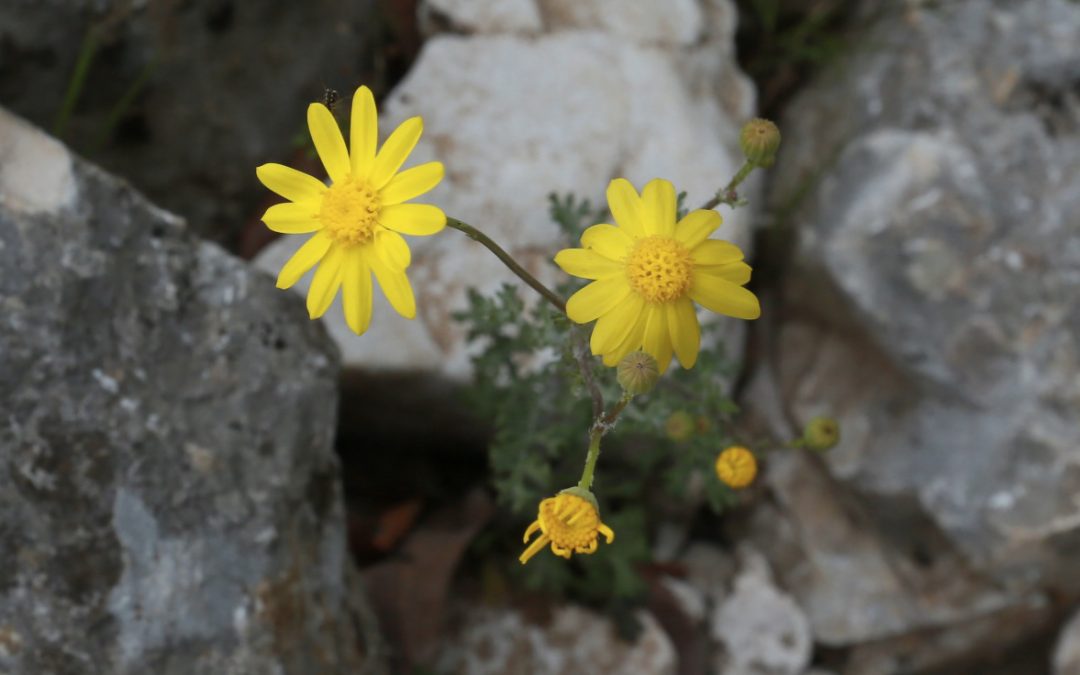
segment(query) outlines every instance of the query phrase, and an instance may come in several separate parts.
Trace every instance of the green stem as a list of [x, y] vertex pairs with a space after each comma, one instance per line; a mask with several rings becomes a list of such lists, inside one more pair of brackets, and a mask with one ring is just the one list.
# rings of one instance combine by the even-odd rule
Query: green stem
[[81, 94], [90, 67], [96, 52], [98, 41], [97, 30], [96, 26], [91, 26], [84, 36], [73, 72], [68, 84], [61, 107], [57, 114], [53, 127], [53, 136], [61, 138]]
[[563, 314], [567, 313], [565, 301], [554, 292], [546, 287], [537, 279], [520, 265], [513, 257], [486, 235], [474, 227], [455, 218], [447, 217], [447, 225], [464, 233], [470, 238], [486, 247], [515, 274]]
[[713, 209], [720, 204], [725, 204], [731, 207], [735, 207], [738, 201], [737, 188], [753, 171], [757, 167], [753, 162], [746, 161], [729, 183], [702, 206], [701, 208], [705, 210]]
[[578, 487], [586, 490], [590, 490], [593, 482], [595, 468], [600, 452], [600, 441], [603, 433], [599, 427], [594, 427], [590, 434], [590, 442], [583, 474], [579, 482]]
[[99, 152], [110, 138], [114, 130], [122, 118], [129, 110], [156, 69], [157, 65], [156, 57], [146, 63], [137, 77], [110, 111], [105, 122], [100, 129], [93, 144], [93, 153]]

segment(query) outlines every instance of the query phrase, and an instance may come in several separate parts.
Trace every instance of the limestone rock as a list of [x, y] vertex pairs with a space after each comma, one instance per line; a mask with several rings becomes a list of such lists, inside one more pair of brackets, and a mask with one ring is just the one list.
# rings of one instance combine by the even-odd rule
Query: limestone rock
[[1053, 675], [1080, 675], [1080, 613], [1077, 613], [1069, 620], [1061, 631], [1054, 650], [1052, 665], [1053, 669]]
[[[548, 281], [566, 278], [549, 262], [556, 251], [566, 245], [548, 215], [547, 194], [572, 192], [601, 206], [609, 179], [623, 175], [640, 187], [652, 177], [666, 177], [688, 193], [687, 205], [701, 204], [735, 173], [741, 160], [736, 140], [741, 122], [754, 112], [754, 90], [734, 64], [730, 2], [678, 2], [670, 17], [699, 16], [702, 34], [687, 44], [681, 38], [662, 44], [645, 34], [659, 26], [651, 9], [628, 11], [618, 21], [633, 21], [639, 32], [594, 21], [610, 3], [594, 0], [572, 3], [576, 25], [552, 24], [533, 37], [497, 31], [467, 35], [438, 35], [428, 40], [416, 65], [382, 108], [383, 133], [412, 115], [423, 115], [426, 132], [411, 161], [441, 160], [447, 168], [446, 180], [427, 197], [450, 213], [484, 230]], [[489, 293], [505, 282], [518, 282], [488, 251], [457, 232], [448, 231], [431, 238], [413, 239], [414, 262], [409, 271], [417, 294], [418, 318], [413, 323], [390, 316], [384, 303], [377, 307], [372, 332], [361, 341], [347, 338], [341, 311], [332, 308], [327, 315], [332, 334], [340, 335], [346, 365], [395, 369], [432, 369], [459, 377], [469, 372], [463, 332], [448, 316], [465, 306], [465, 289], [473, 285]], [[723, 211], [727, 222], [717, 236], [749, 245], [748, 210]], [[274, 270], [300, 245], [299, 237], [285, 237], [265, 251], [258, 264]], [[477, 8], [481, 3], [440, 3], [435, 5]], [[743, 324], [732, 321], [729, 335], [735, 340]], [[752, 182], [746, 196], [755, 195]], [[296, 290], [306, 292], [305, 281]]]
[[511, 609], [472, 608], [457, 623], [462, 627], [459, 635], [448, 642], [438, 663], [438, 672], [465, 673], [472, 675], [558, 675], [564, 673], [592, 673], [598, 675], [629, 673], [644, 675], [674, 675], [677, 669], [677, 656], [670, 640], [653, 617], [644, 611], [637, 615], [643, 630], [633, 643], [618, 638], [610, 621], [582, 608], [568, 606], [555, 609], [550, 620], [542, 625], [530, 622], [521, 612]]
[[180, 219], [153, 206], [126, 184], [70, 155], [64, 147], [6, 111], [0, 109], [0, 410], [0, 617], [0, 671], [19, 675], [92, 673], [186, 675], [190, 673], [355, 673], [375, 664], [366, 658], [348, 571], [337, 461], [332, 448], [335, 426], [337, 355], [321, 327], [308, 321], [300, 302], [275, 290], [272, 281], [210, 244], [199, 243]]

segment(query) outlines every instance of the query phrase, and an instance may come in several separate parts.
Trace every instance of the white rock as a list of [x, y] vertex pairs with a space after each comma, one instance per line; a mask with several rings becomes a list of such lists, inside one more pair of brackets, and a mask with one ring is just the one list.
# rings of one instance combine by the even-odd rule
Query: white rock
[[1080, 675], [1080, 611], [1065, 625], [1060, 634], [1054, 652], [1052, 661], [1053, 675]]
[[599, 29], [619, 37], [642, 43], [654, 42], [687, 45], [695, 41], [704, 31], [703, 11], [697, 0], [540, 0], [546, 20], [550, 26], [561, 28]]
[[421, 6], [421, 18], [427, 20], [437, 18], [449, 22], [455, 29], [467, 32], [484, 33], [512, 32], [531, 33], [539, 32], [544, 27], [540, 12], [534, 0], [427, 0]]
[[74, 204], [77, 194], [71, 156], [61, 143], [5, 110], [0, 109], [0, 205], [27, 213], [54, 213]]

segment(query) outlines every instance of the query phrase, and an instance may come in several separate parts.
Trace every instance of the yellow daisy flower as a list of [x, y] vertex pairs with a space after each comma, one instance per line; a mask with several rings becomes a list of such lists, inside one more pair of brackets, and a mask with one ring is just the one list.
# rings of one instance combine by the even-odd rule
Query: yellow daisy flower
[[447, 221], [444, 212], [434, 205], [405, 203], [433, 189], [445, 175], [441, 162], [430, 162], [399, 172], [421, 135], [423, 124], [419, 116], [404, 121], [377, 151], [377, 111], [371, 90], [361, 85], [352, 99], [349, 150], [330, 110], [319, 102], [308, 107], [307, 121], [314, 145], [331, 181], [329, 186], [316, 178], [280, 164], [264, 164], [255, 170], [261, 183], [290, 202], [269, 207], [262, 220], [273, 231], [288, 234], [314, 233], [281, 269], [276, 285], [288, 289], [317, 264], [306, 299], [310, 318], [322, 317], [341, 288], [346, 322], [355, 333], [363, 334], [370, 324], [374, 275], [393, 308], [405, 318], [415, 318], [416, 308], [413, 292], [405, 271], [411, 260], [410, 249], [401, 235], [428, 236], [441, 230]]
[[598, 224], [587, 229], [580, 238], [584, 248], [564, 249], [554, 259], [566, 273], [594, 281], [570, 297], [566, 307], [568, 316], [578, 324], [597, 320], [591, 338], [592, 353], [603, 356], [604, 364], [614, 367], [624, 355], [640, 348], [655, 357], [663, 373], [674, 354], [685, 369], [694, 366], [700, 348], [700, 329], [693, 302], [715, 312], [743, 319], [755, 319], [761, 314], [757, 297], [742, 286], [750, 280], [751, 269], [743, 260], [743, 252], [732, 243], [707, 238], [723, 221], [714, 210], [694, 210], [676, 224], [676, 192], [671, 182], [657, 178], [648, 183], [640, 196], [626, 179], [616, 179], [608, 186], [607, 199], [616, 224]]
[[744, 488], [752, 483], [757, 473], [757, 463], [755, 457], [747, 448], [740, 446], [731, 446], [722, 451], [717, 457], [715, 463], [715, 471], [720, 481], [735, 489]]
[[[537, 519], [526, 530], [523, 541], [527, 543], [532, 535], [540, 530], [543, 534], [532, 542], [518, 559], [524, 564], [550, 543], [552, 551], [557, 555], [569, 559], [572, 551], [581, 554], [592, 554], [598, 549], [598, 534], [603, 534], [608, 544], [614, 541], [614, 532], [601, 521], [595, 501], [575, 493], [580, 489], [573, 488], [540, 502]], [[586, 491], [579, 491], [591, 497]]]

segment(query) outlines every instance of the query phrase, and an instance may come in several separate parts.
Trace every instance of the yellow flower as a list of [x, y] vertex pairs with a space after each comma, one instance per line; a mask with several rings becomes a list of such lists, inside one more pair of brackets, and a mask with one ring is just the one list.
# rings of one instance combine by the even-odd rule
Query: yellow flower
[[733, 488], [738, 489], [746, 487], [752, 483], [757, 473], [757, 463], [755, 457], [747, 448], [739, 446], [731, 446], [722, 451], [717, 457], [715, 463], [715, 471], [720, 481]]
[[626, 179], [615, 179], [608, 187], [607, 200], [617, 225], [602, 224], [589, 227], [580, 238], [584, 248], [564, 249], [555, 258], [555, 262], [570, 275], [595, 280], [573, 295], [567, 303], [567, 315], [578, 324], [597, 320], [591, 339], [592, 354], [602, 355], [605, 365], [614, 366], [625, 355], [640, 348], [655, 357], [662, 373], [669, 366], [673, 351], [684, 368], [693, 367], [700, 347], [700, 330], [693, 302], [710, 310], [742, 319], [755, 319], [761, 314], [757, 297], [742, 286], [749, 281], [751, 269], [743, 260], [743, 252], [732, 243], [707, 238], [723, 221], [718, 213], [711, 210], [694, 210], [676, 224], [676, 194], [671, 182], [657, 178], [648, 183], [640, 196]]
[[346, 322], [355, 333], [363, 334], [370, 324], [374, 275], [393, 308], [405, 318], [415, 318], [415, 298], [405, 271], [411, 260], [410, 249], [401, 235], [427, 236], [443, 229], [447, 220], [443, 211], [434, 205], [404, 203], [433, 189], [445, 175], [441, 162], [431, 162], [398, 172], [422, 134], [422, 119], [416, 116], [403, 122], [377, 151], [377, 114], [371, 90], [362, 85], [353, 96], [349, 150], [331, 112], [320, 102], [308, 107], [307, 121], [314, 145], [332, 183], [328, 186], [316, 178], [279, 164], [264, 164], [255, 170], [261, 183], [290, 202], [269, 207], [262, 219], [270, 230], [287, 234], [314, 233], [282, 268], [277, 280], [278, 288], [289, 288], [317, 264], [307, 296], [307, 308], [312, 319], [323, 316], [341, 287]]
[[598, 549], [598, 534], [603, 534], [608, 544], [614, 541], [614, 532], [601, 522], [595, 501], [587, 491], [571, 488], [553, 497], [540, 501], [537, 519], [526, 530], [523, 541], [528, 544], [529, 538], [538, 530], [542, 532], [541, 536], [534, 540], [518, 559], [524, 564], [550, 543], [552, 551], [557, 555], [569, 559], [572, 551], [581, 554], [592, 554]]

